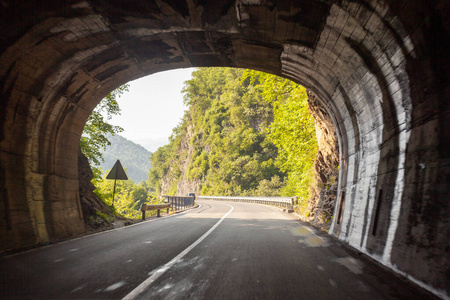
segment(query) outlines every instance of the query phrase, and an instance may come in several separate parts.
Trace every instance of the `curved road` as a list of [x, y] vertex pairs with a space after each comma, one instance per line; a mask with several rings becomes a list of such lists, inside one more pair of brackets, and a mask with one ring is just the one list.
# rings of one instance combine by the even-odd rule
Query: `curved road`
[[0, 298], [6, 299], [227, 299], [433, 299], [433, 296], [402, 279], [322, 233], [273, 207], [263, 205], [212, 201], [198, 201], [200, 207], [183, 213], [52, 245], [0, 259]]

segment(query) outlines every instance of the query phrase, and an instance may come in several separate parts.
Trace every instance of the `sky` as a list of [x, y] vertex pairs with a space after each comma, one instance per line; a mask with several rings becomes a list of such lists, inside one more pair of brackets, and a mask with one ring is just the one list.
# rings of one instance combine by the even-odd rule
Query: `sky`
[[174, 127], [179, 124], [186, 108], [183, 103], [183, 99], [181, 91], [185, 81], [191, 79], [191, 74], [196, 68], [187, 68], [161, 72], [151, 75], [129, 82], [129, 91], [124, 93], [118, 100], [119, 105], [122, 111], [120, 115], [112, 118], [108, 123], [121, 126], [125, 130], [120, 135], [147, 148], [149, 151], [153, 152], [159, 147], [168, 143], [168, 139], [171, 134]]

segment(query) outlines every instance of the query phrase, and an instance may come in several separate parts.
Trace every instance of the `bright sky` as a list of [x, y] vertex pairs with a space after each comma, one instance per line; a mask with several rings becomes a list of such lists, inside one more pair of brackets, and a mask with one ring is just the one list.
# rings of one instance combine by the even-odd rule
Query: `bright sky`
[[121, 116], [114, 116], [110, 122], [111, 124], [120, 126], [125, 129], [120, 135], [141, 145], [153, 152], [159, 147], [168, 143], [168, 138], [171, 134], [174, 127], [180, 122], [186, 108], [183, 103], [181, 91], [185, 81], [191, 79], [191, 74], [196, 68], [188, 68], [162, 72], [138, 79], [129, 83], [129, 92], [125, 92], [118, 100], [119, 105], [122, 110]]

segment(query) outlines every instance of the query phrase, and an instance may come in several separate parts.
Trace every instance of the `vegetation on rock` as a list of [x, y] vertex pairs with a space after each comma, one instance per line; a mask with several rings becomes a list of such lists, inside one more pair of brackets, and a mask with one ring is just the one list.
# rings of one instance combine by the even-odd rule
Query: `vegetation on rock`
[[314, 121], [308, 110], [306, 90], [292, 81], [257, 71], [227, 68], [201, 68], [194, 72], [191, 79], [185, 83], [184, 94], [184, 101], [188, 109], [179, 125], [174, 129], [169, 144], [158, 149], [151, 157], [152, 168], [149, 173], [150, 184], [156, 191], [173, 195], [186, 193], [178, 189], [181, 181], [195, 182], [197, 191], [210, 195], [252, 195], [275, 196], [281, 195], [298, 196], [306, 200], [309, 195], [309, 185], [313, 177], [313, 165], [317, 152], [317, 143], [315, 138]]
[[[81, 151], [88, 159], [94, 174], [94, 179], [99, 179], [102, 173], [99, 167], [100, 163], [104, 161], [102, 155], [102, 151], [106, 150], [106, 146], [111, 144], [107, 137], [109, 135], [114, 135], [124, 130], [119, 126], [115, 126], [107, 122], [115, 115], [120, 115], [121, 110], [118, 104], [117, 100], [124, 92], [128, 91], [129, 85], [125, 84], [112, 91], [112, 92], [101, 101], [93, 111], [86, 122], [80, 142]], [[106, 114], [106, 121], [103, 115]]]

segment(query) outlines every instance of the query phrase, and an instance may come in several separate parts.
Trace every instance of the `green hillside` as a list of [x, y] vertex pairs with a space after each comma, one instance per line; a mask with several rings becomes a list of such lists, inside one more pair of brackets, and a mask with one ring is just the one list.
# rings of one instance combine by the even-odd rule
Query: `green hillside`
[[107, 137], [111, 144], [112, 145], [106, 147], [106, 150], [102, 152], [104, 162], [99, 166], [104, 170], [110, 170], [118, 158], [122, 165], [126, 170], [129, 178], [133, 180], [133, 182], [138, 183], [143, 180], [147, 180], [149, 170], [151, 167], [149, 158], [151, 153], [143, 147], [119, 135]]
[[297, 196], [308, 200], [310, 182], [313, 176], [313, 165], [317, 150], [314, 121], [308, 109], [306, 89], [292, 82], [282, 78], [256, 71], [227, 68], [201, 68], [192, 73], [193, 78], [186, 82], [183, 90], [185, 103], [188, 108], [180, 124], [174, 129], [168, 145], [161, 147], [151, 157], [153, 167], [149, 174], [150, 183], [156, 191], [166, 194], [183, 194], [187, 192], [179, 187], [188, 187], [205, 195], [252, 195], [271, 196], [282, 195]]

